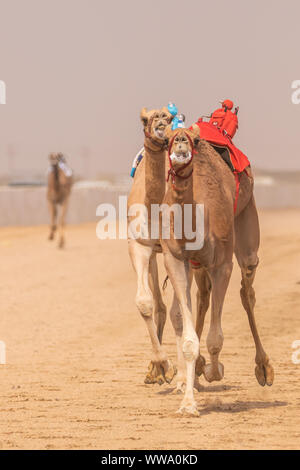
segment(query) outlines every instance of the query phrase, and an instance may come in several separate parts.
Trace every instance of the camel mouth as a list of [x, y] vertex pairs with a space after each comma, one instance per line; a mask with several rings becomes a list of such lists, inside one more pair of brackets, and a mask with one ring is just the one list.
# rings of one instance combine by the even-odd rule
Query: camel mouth
[[165, 126], [161, 125], [159, 126], [158, 127], [154, 129], [155, 136], [159, 138], [159, 139], [163, 139], [165, 135]]
[[172, 163], [177, 163], [175, 164], [182, 165], [187, 163], [191, 160], [192, 156], [191, 152], [190, 151], [186, 153], [177, 153], [173, 152], [170, 156]]

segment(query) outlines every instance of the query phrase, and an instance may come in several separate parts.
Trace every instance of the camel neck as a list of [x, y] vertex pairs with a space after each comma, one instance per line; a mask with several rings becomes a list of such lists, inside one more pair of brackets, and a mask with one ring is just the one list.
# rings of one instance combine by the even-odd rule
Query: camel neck
[[147, 206], [151, 204], [161, 204], [165, 193], [165, 168], [166, 152], [165, 150], [157, 151], [153, 151], [147, 147], [145, 150], [145, 175], [146, 203]]
[[171, 193], [172, 201], [179, 204], [186, 203], [193, 203], [193, 174], [191, 174], [192, 169], [192, 165], [190, 165], [180, 174], [187, 178], [181, 178], [175, 175], [175, 179], [174, 183], [170, 180], [171, 189]]
[[59, 168], [57, 164], [55, 165], [53, 165], [52, 170], [54, 184], [54, 188], [56, 191], [59, 190]]

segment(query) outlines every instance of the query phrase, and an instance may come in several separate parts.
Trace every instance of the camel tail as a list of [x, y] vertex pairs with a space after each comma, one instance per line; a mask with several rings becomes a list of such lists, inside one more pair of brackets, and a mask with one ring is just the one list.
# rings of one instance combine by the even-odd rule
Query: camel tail
[[169, 276], [167, 275], [163, 283], [162, 287], [163, 291], [165, 290], [167, 286], [167, 282], [169, 278]]

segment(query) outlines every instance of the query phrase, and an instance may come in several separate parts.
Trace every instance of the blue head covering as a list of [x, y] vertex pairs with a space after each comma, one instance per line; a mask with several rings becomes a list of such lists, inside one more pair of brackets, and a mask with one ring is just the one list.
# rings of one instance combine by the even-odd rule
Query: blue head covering
[[185, 127], [184, 124], [184, 119], [182, 119], [182, 115], [178, 115], [178, 110], [175, 104], [171, 102], [169, 102], [168, 106], [168, 110], [173, 117], [172, 122], [172, 130], [174, 130], [178, 128], [179, 127]]
[[168, 110], [173, 117], [177, 116], [178, 110], [175, 104], [171, 102], [169, 102], [168, 105]]

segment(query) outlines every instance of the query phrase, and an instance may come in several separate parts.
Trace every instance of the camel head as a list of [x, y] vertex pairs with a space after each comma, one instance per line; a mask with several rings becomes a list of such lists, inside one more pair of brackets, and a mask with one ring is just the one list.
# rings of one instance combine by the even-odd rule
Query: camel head
[[153, 110], [149, 111], [145, 108], [142, 109], [140, 115], [144, 128], [145, 137], [151, 141], [155, 144], [159, 145], [163, 145], [167, 143], [165, 134], [167, 126], [169, 126], [173, 118], [173, 117], [169, 112], [167, 108], [164, 107], [159, 110]]
[[58, 165], [59, 162], [64, 161], [64, 155], [60, 152], [57, 153], [53, 152], [49, 154], [49, 161], [51, 166], [55, 166]]
[[193, 153], [197, 147], [200, 141], [199, 133], [195, 130], [181, 128], [173, 131], [168, 129], [167, 133], [167, 137], [169, 140], [169, 154], [170, 160], [175, 171], [187, 166], [192, 159]]
[[58, 165], [59, 161], [60, 161], [59, 157], [59, 153], [52, 152], [51, 154], [50, 152], [48, 159], [49, 157], [49, 161], [51, 166], [55, 166]]

